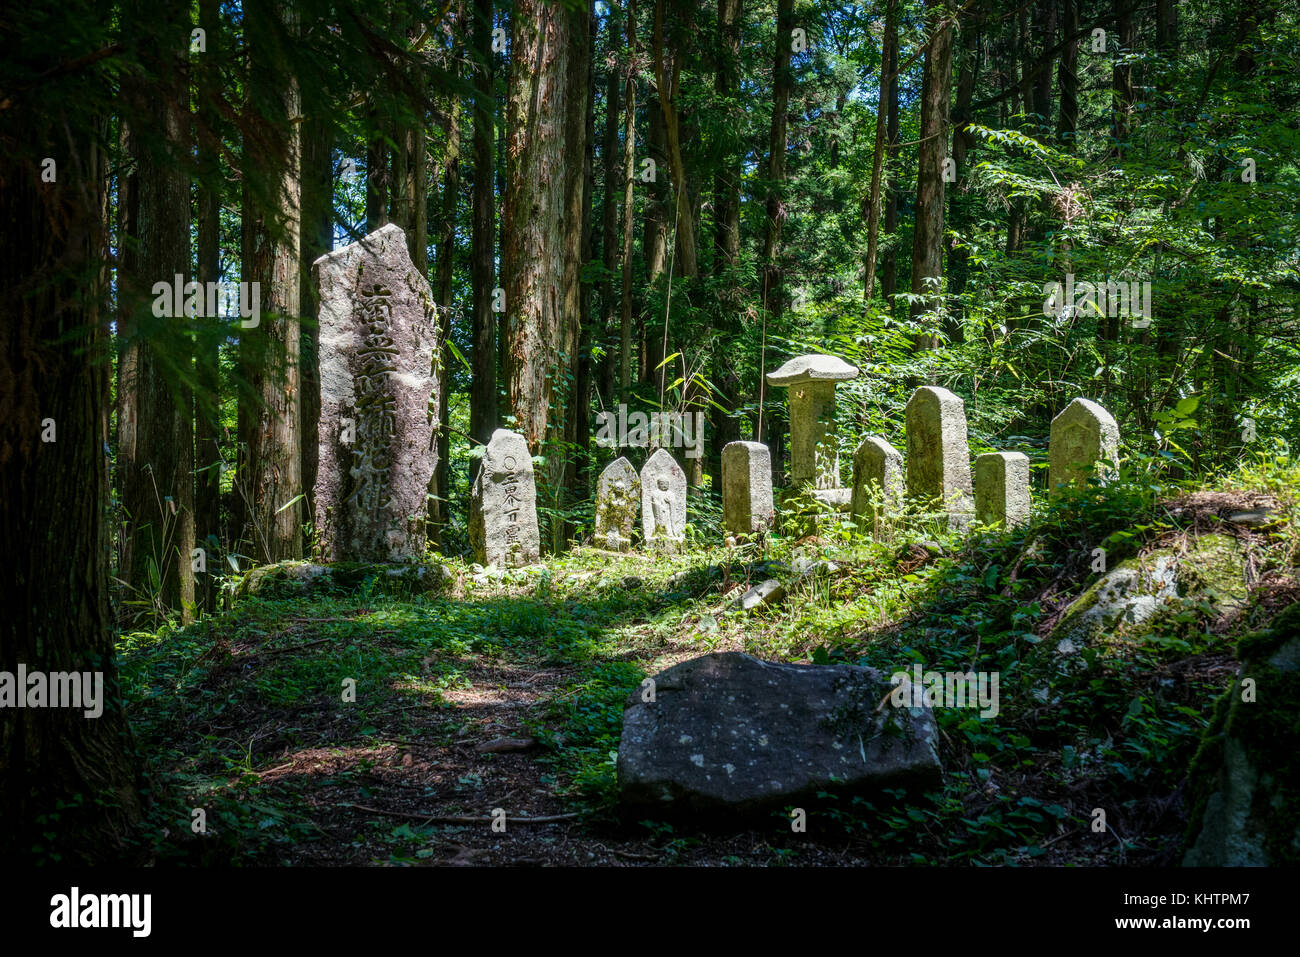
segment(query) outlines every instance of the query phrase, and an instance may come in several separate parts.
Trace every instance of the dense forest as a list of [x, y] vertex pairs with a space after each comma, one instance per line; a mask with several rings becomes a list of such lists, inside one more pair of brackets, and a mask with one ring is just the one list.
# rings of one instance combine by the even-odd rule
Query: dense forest
[[[105, 685], [103, 715], [8, 706], [0, 714], [0, 857], [57, 861], [544, 862], [587, 863], [587, 838], [569, 835], [574, 857], [535, 848], [545, 826], [630, 836], [597, 862], [813, 862], [1176, 863], [1205, 797], [1187, 791], [1186, 772], [1244, 653], [1235, 646], [1300, 597], [1300, 541], [1292, 531], [1300, 416], [1300, 10], [1277, 0], [445, 0], [61, 0], [38, 0], [0, 12], [0, 536], [13, 590], [0, 625], [0, 671], [96, 668]], [[947, 661], [1035, 685], [1030, 652], [1099, 573], [1093, 549], [1138, 560], [1190, 530], [1220, 535], [1224, 525], [1243, 543], [1248, 594], [1223, 613], [1221, 588], [1175, 614], [1168, 634], [1063, 676], [1057, 718], [1007, 704], [995, 729], [943, 718], [945, 785], [922, 811], [838, 805], [813, 850], [696, 836], [618, 815], [613, 760], [626, 698], [657, 668], [718, 649], [823, 666]], [[432, 299], [434, 468], [421, 514], [426, 563], [448, 579], [438, 594], [388, 595], [374, 576], [319, 597], [254, 588], [259, 573], [321, 560], [324, 279], [317, 262], [394, 224]], [[838, 384], [832, 437], [846, 476], [862, 435], [903, 436], [914, 390], [939, 385], [962, 399], [971, 456], [1014, 447], [1028, 456], [1036, 512], [1027, 526], [959, 533], [903, 521], [889, 532], [833, 521], [793, 481], [792, 396], [766, 376], [805, 353], [837, 357], [858, 373]], [[699, 424], [699, 448], [664, 440], [687, 482], [684, 546], [672, 556], [603, 553], [593, 540], [600, 471], [621, 453], [639, 470], [657, 443], [601, 441], [600, 425], [640, 412]], [[498, 429], [521, 434], [534, 467], [540, 552], [531, 574], [476, 560], [474, 490]], [[1051, 421], [1078, 396], [1103, 406], [1119, 427], [1113, 482], [1049, 497]], [[724, 525], [723, 448], [736, 441], [766, 445], [779, 516], [769, 534], [738, 543]], [[464, 750], [474, 689], [517, 687], [525, 672], [544, 676], [525, 718], [472, 731], [492, 745], [464, 766], [419, 751], [422, 740]], [[505, 794], [543, 774], [549, 795], [523, 807], [517, 843], [484, 851], [461, 833], [506, 799], [476, 793], [495, 767]], [[742, 618], [717, 603], [778, 571], [798, 573], [786, 599]], [[369, 704], [338, 718], [340, 679], [427, 704], [428, 718]], [[410, 767], [426, 771], [420, 807], [374, 795]], [[1084, 849], [1094, 806], [1132, 825]], [[345, 851], [312, 850], [363, 824], [384, 830]], [[221, 852], [203, 849], [194, 808], [221, 834]], [[881, 821], [920, 842], [902, 848], [875, 834]], [[356, 760], [386, 770], [353, 790]]]

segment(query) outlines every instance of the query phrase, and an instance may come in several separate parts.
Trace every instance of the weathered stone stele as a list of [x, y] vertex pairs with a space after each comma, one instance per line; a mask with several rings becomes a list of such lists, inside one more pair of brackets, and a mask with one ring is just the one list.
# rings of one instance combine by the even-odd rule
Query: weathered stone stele
[[775, 515], [772, 489], [770, 452], [765, 444], [755, 442], [737, 441], [727, 444], [721, 453], [721, 468], [724, 525], [729, 532], [738, 535], [752, 535], [769, 527]]
[[524, 436], [499, 428], [494, 433], [484, 452], [481, 466], [471, 492], [469, 537], [479, 563], [485, 565], [511, 567], [534, 563], [540, 558], [540, 539], [536, 511], [536, 486], [531, 456]]
[[906, 463], [907, 495], [927, 508], [939, 508], [947, 512], [950, 527], [957, 528], [966, 525], [973, 510], [971, 470], [963, 400], [947, 389], [925, 385], [915, 391], [906, 407], [907, 453]]
[[668, 551], [679, 550], [684, 540], [687, 482], [685, 473], [670, 453], [662, 448], [655, 451], [643, 468], [641, 474], [642, 522], [644, 540], [647, 546]]
[[871, 792], [902, 787], [917, 794], [941, 781], [934, 716], [927, 708], [878, 707], [892, 687], [878, 672], [856, 666], [796, 665], [766, 662], [738, 652], [712, 653], [674, 666], [652, 677], [653, 701], [644, 686], [633, 690], [626, 702], [616, 767], [621, 799], [626, 806], [664, 812], [756, 812], [816, 798], [818, 791]]
[[1028, 522], [1031, 509], [1030, 482], [1030, 462], [1025, 454], [1017, 452], [992, 452], [979, 455], [975, 462], [974, 490], [976, 519], [986, 524], [1000, 524], [1007, 528], [1022, 526]]
[[810, 354], [793, 358], [765, 377], [770, 385], [789, 388], [789, 421], [791, 449], [791, 481], [795, 487], [811, 482], [816, 489], [832, 489], [840, 487], [838, 445], [835, 429], [835, 383], [856, 378], [859, 369], [838, 358], [826, 355]]
[[1076, 398], [1051, 421], [1049, 447], [1049, 488], [1053, 489], [1062, 484], [1085, 484], [1089, 478], [1095, 475], [1104, 483], [1114, 477], [1114, 467], [1102, 465], [1101, 460], [1117, 461], [1119, 433], [1115, 420], [1103, 407], [1088, 399]]
[[625, 552], [631, 550], [633, 533], [641, 497], [640, 479], [635, 469], [625, 457], [619, 457], [607, 465], [598, 479], [597, 488], [594, 538], [596, 546], [614, 551]]
[[854, 452], [852, 500], [851, 511], [873, 535], [878, 533], [880, 520], [901, 510], [906, 482], [903, 457], [889, 442], [878, 436], [866, 436]]
[[411, 262], [402, 229], [389, 224], [356, 243], [322, 256], [312, 266], [320, 294], [318, 473], [314, 490], [315, 522], [323, 558], [328, 561], [419, 561], [425, 553], [427, 493], [437, 460], [436, 427], [439, 414], [435, 375], [441, 352], [433, 299], [427, 282]]

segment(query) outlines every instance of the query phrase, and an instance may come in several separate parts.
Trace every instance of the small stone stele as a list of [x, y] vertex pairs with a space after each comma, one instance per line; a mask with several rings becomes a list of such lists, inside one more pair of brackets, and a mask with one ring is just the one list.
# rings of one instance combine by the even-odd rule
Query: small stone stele
[[524, 436], [499, 428], [494, 433], [484, 452], [481, 465], [471, 493], [469, 537], [479, 563], [486, 566], [512, 567], [532, 564], [540, 558], [540, 538], [536, 512], [536, 486], [531, 456]]
[[879, 535], [881, 520], [888, 516], [898, 514], [902, 508], [906, 480], [903, 456], [889, 442], [878, 436], [866, 436], [854, 452], [851, 511], [856, 520], [860, 518], [873, 535]]
[[1080, 397], [1075, 399], [1051, 421], [1049, 447], [1049, 488], [1055, 490], [1058, 486], [1070, 484], [1085, 485], [1089, 478], [1096, 476], [1104, 483], [1115, 477], [1115, 466], [1102, 464], [1103, 459], [1113, 463], [1117, 461], [1119, 434], [1116, 421], [1105, 409], [1095, 402]]
[[771, 459], [768, 447], [762, 443], [743, 441], [727, 443], [722, 452], [721, 469], [724, 526], [734, 535], [751, 536], [770, 527], [775, 515], [771, 477]]
[[975, 462], [975, 508], [977, 520], [986, 524], [1000, 524], [1007, 529], [1022, 526], [1028, 522], [1031, 508], [1030, 485], [1030, 462], [1025, 454], [1017, 452], [994, 452], [981, 454]]
[[947, 512], [949, 528], [959, 528], [967, 525], [973, 509], [971, 468], [963, 400], [947, 389], [925, 385], [915, 391], [906, 407], [907, 452], [906, 469], [908, 496], [926, 508], [938, 508]]
[[655, 451], [643, 468], [641, 474], [642, 521], [644, 541], [648, 547], [668, 551], [679, 551], [684, 541], [686, 518], [686, 499], [687, 479], [684, 471], [668, 451], [662, 448]]
[[598, 479], [597, 488], [594, 537], [596, 546], [619, 552], [630, 552], [641, 492], [641, 483], [638, 474], [626, 457], [619, 457], [607, 465]]
[[319, 258], [312, 266], [320, 295], [319, 365], [320, 413], [317, 435], [319, 458], [314, 494], [315, 524], [324, 561], [405, 562], [422, 560], [426, 545], [425, 519], [429, 484], [437, 461], [436, 431], [439, 399], [434, 383], [441, 352], [433, 299], [427, 281], [411, 262], [402, 229], [389, 224], [357, 242]]

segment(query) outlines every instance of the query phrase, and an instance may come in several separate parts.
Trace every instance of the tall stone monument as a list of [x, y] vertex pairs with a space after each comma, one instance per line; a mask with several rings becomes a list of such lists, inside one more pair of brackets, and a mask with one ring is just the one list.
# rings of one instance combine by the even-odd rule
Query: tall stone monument
[[614, 551], [625, 552], [631, 549], [633, 531], [641, 498], [641, 483], [638, 474], [626, 457], [619, 457], [607, 465], [600, 475], [597, 486], [594, 537], [596, 546]]
[[389, 224], [358, 242], [322, 256], [312, 265], [320, 296], [319, 321], [320, 418], [318, 427], [319, 461], [314, 493], [315, 523], [325, 561], [418, 561], [424, 556], [426, 499], [437, 456], [438, 395], [435, 389], [435, 364], [440, 361], [439, 330], [429, 284], [411, 262], [402, 229]]
[[540, 538], [536, 510], [536, 487], [533, 466], [527, 443], [522, 435], [497, 428], [486, 448], [478, 474], [471, 491], [469, 538], [479, 564], [503, 567], [520, 566], [535, 563], [540, 558]]
[[750, 536], [771, 526], [775, 515], [771, 477], [771, 456], [766, 445], [757, 442], [737, 441], [726, 444], [721, 454], [721, 471], [724, 525], [728, 531], [736, 535]]
[[816, 490], [840, 489], [838, 445], [835, 427], [835, 389], [838, 382], [857, 378], [858, 369], [838, 358], [819, 354], [810, 354], [793, 358], [765, 377], [770, 385], [789, 389], [789, 420], [791, 448], [791, 481], [796, 488], [810, 482]]
[[1102, 466], [1101, 460], [1109, 460], [1112, 464], [1118, 460], [1118, 426], [1113, 416], [1097, 403], [1080, 397], [1075, 399], [1051, 421], [1049, 445], [1049, 488], [1053, 489], [1062, 484], [1086, 484], [1088, 478], [1095, 476], [1105, 483], [1115, 476], [1114, 466]]
[[687, 482], [685, 473], [667, 449], [659, 448], [649, 459], [641, 471], [642, 524], [645, 543], [648, 547], [666, 551], [679, 551], [684, 540]]
[[924, 386], [915, 390], [906, 407], [907, 454], [906, 459], [907, 495], [926, 509], [938, 508], [947, 513], [949, 528], [960, 528], [968, 524], [973, 509], [971, 467], [963, 400], [947, 389], [931, 386]]
[[975, 507], [976, 519], [986, 524], [1000, 524], [1008, 529], [1028, 523], [1031, 508], [1030, 485], [1030, 461], [1025, 454], [1018, 452], [992, 452], [982, 454], [976, 459], [974, 482]]

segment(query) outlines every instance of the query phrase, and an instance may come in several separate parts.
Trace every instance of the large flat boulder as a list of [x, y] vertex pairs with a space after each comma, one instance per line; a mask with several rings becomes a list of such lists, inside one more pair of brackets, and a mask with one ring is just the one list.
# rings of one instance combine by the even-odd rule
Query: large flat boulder
[[650, 687], [637, 688], [627, 700], [617, 766], [621, 799], [625, 806], [671, 812], [756, 812], [814, 799], [818, 791], [877, 793], [887, 788], [904, 788], [918, 793], [941, 784], [941, 770], [936, 747], [938, 730], [930, 710], [894, 706], [887, 698], [892, 686], [876, 670], [853, 666], [796, 665], [763, 661], [737, 651], [706, 655], [677, 665], [653, 677], [653, 701], [648, 701]]

